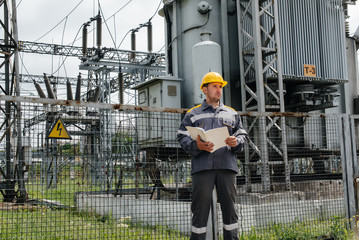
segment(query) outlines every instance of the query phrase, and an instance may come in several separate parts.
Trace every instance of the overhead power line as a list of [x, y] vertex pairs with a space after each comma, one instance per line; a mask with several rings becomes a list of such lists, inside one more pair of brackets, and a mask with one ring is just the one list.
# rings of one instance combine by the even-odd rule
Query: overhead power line
[[47, 32], [40, 37], [33, 42], [37, 42], [47, 35], [51, 32], [64, 21], [67, 20], [67, 19], [78, 7], [84, 0], [81, 0], [70, 12], [70, 13], [66, 15], [63, 19]]
[[[104, 20], [105, 23], [111, 18], [113, 17], [126, 7], [129, 3], [133, 1], [134, 0], [130, 0], [125, 4], [113, 14], [111, 16]], [[89, 33], [93, 32], [96, 28], [95, 26], [94, 28], [89, 31], [88, 33]], [[75, 39], [74, 42], [75, 42], [81, 39], [82, 37], [82, 36], [80, 37]]]

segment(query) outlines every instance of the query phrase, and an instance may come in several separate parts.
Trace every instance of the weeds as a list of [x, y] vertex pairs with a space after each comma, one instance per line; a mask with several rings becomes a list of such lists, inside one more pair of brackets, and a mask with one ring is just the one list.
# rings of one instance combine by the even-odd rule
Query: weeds
[[352, 239], [353, 235], [353, 231], [347, 229], [348, 225], [348, 221], [340, 217], [335, 217], [328, 221], [299, 222], [295, 221], [290, 224], [273, 224], [267, 227], [263, 228], [252, 228], [249, 232], [241, 234], [239, 239], [242, 240], [294, 240], [327, 239], [344, 240], [348, 240]]
[[[34, 239], [38, 238], [45, 239], [115, 239], [148, 240], [190, 239], [189, 237], [165, 226], [159, 225], [152, 226], [144, 223], [141, 223], [130, 218], [115, 219], [110, 215], [100, 216], [91, 212], [80, 212], [65, 210], [60, 210], [54, 211], [50, 209], [40, 208], [35, 211], [22, 210], [15, 213], [13, 212], [0, 211], [0, 239]], [[353, 235], [352, 231], [347, 231], [348, 221], [340, 217], [335, 217], [328, 221], [302, 222], [294, 222], [290, 224], [275, 224], [262, 228], [252, 228], [249, 232], [241, 233], [239, 240], [294, 240], [325, 239], [330, 237], [337, 240], [350, 240]]]
[[[60, 179], [61, 183], [58, 183], [57, 188], [48, 188], [41, 184], [26, 184], [30, 199], [45, 199], [58, 202], [69, 207], [58, 209], [46, 206], [26, 208], [10, 211], [0, 211], [0, 239], [115, 239], [150, 240], [189, 239], [189, 236], [183, 234], [171, 228], [165, 223], [162, 225], [150, 225], [130, 218], [114, 219], [111, 214], [100, 216], [95, 211], [81, 212], [74, 207], [74, 196], [77, 191], [90, 191], [101, 190], [101, 188], [87, 183], [80, 184], [78, 180]], [[303, 240], [332, 238], [338, 240], [350, 240], [354, 233], [348, 227], [348, 221], [343, 218], [338, 216], [326, 221], [304, 221], [306, 222], [295, 221], [289, 224], [277, 223], [261, 228], [253, 228], [249, 231], [240, 233], [239, 240]], [[182, 224], [189, 224], [187, 221]], [[126, 186], [131, 186], [131, 182]]]

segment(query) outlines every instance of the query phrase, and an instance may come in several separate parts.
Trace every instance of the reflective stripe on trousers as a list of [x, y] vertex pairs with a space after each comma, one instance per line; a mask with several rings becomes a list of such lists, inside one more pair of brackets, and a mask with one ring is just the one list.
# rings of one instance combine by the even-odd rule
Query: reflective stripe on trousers
[[238, 229], [238, 223], [234, 223], [232, 224], [224, 224], [223, 226], [224, 230], [228, 231], [232, 231], [233, 230]]
[[207, 229], [207, 227], [198, 228], [193, 226], [192, 227], [192, 232], [198, 234], [202, 234], [206, 233]]
[[236, 173], [229, 170], [208, 170], [196, 173], [192, 175], [192, 202], [191, 209], [193, 214], [192, 223], [192, 229], [191, 240], [200, 239], [205, 239], [206, 235], [207, 225], [210, 208], [212, 201], [212, 192], [215, 185], [217, 190], [218, 201], [221, 205], [223, 220], [223, 234], [224, 240], [238, 240], [238, 218], [235, 207], [236, 189]]

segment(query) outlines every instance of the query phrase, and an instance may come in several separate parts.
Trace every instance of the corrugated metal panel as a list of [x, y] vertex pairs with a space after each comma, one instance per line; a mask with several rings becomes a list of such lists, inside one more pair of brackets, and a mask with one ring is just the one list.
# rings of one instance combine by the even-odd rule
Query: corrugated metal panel
[[321, 56], [323, 64], [323, 69], [322, 74], [324, 79], [346, 79], [348, 78], [346, 69], [347, 65], [345, 54], [345, 41], [344, 12], [342, 2], [342, 0], [318, 0], [319, 27], [319, 35], [322, 43]]
[[[304, 69], [304, 64], [315, 65], [316, 69], [316, 77], [323, 81], [332, 80], [347, 80], [347, 65], [345, 55], [345, 41], [344, 12], [342, 4], [342, 0], [283, 0], [278, 1], [279, 17], [279, 28], [281, 39], [280, 39], [282, 58], [282, 67], [284, 78], [305, 78]], [[268, 15], [274, 13], [270, 7], [268, 10], [269, 14], [261, 16], [261, 24], [266, 31], [270, 32], [273, 25], [273, 19]], [[251, 19], [248, 17], [244, 19], [243, 29], [252, 35], [252, 31]], [[274, 73], [268, 70], [267, 77], [271, 77]], [[253, 47], [252, 43], [244, 48], [249, 50]], [[268, 56], [265, 61], [270, 61], [273, 56]], [[266, 36], [262, 35], [262, 42], [266, 40]], [[254, 76], [249, 75], [247, 79], [253, 79]], [[272, 44], [267, 47], [274, 47]]]
[[284, 1], [279, 1], [280, 21], [279, 29], [281, 38], [281, 47], [283, 60], [283, 73], [285, 76], [302, 77], [304, 76], [304, 64], [315, 65], [317, 70], [317, 77], [322, 77], [321, 72], [320, 49], [320, 42], [318, 32], [318, 16], [317, 1], [309, 0], [296, 1], [294, 0], [286, 0]]

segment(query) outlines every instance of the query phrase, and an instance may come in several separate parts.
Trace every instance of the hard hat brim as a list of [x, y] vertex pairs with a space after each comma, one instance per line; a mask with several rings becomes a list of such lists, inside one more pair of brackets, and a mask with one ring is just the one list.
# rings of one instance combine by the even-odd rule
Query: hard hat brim
[[223, 80], [224, 81], [218, 82], [220, 81], [216, 81], [204, 83], [201, 84], [200, 89], [203, 90], [203, 85], [213, 83], [221, 83], [223, 88], [225, 86], [226, 86], [228, 82]]

